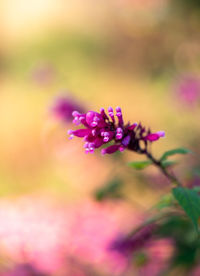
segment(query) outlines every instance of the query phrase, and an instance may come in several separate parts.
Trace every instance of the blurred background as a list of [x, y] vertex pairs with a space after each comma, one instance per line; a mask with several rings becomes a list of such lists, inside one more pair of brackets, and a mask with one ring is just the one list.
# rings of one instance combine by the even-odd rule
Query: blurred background
[[[169, 184], [156, 169], [148, 168], [143, 173], [134, 171], [126, 166], [129, 161], [141, 159], [134, 153], [124, 152], [121, 156], [115, 155], [102, 157], [99, 151], [92, 155], [85, 155], [80, 139], [68, 140], [67, 130], [71, 128], [71, 111], [77, 107], [81, 110], [98, 110], [102, 108], [121, 106], [126, 121], [141, 122], [154, 131], [162, 130], [166, 131], [166, 138], [160, 140], [153, 145], [155, 156], [159, 157], [164, 151], [181, 146], [187, 147], [199, 154], [200, 78], [200, 4], [198, 0], [112, 0], [108, 1], [76, 0], [72, 1], [56, 0], [0, 0], [0, 38], [0, 176], [0, 235], [1, 275], [67, 275], [71, 276], [106, 275], [152, 275], [152, 267], [134, 274], [128, 274], [126, 259], [115, 253], [107, 251], [109, 241], [116, 235], [133, 227], [143, 219], [148, 208], [154, 204], [164, 193], [170, 190]], [[199, 159], [193, 156], [185, 158], [175, 169], [178, 176], [187, 185], [199, 180]], [[159, 246], [160, 250], [165, 249], [165, 261], [172, 245], [169, 241]]]

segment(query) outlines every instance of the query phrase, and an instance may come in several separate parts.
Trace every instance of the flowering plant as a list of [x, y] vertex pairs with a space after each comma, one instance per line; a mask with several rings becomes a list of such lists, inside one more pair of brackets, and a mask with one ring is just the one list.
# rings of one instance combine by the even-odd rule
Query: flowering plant
[[[188, 187], [182, 184], [172, 171], [172, 167], [176, 162], [168, 158], [176, 154], [187, 154], [192, 152], [185, 148], [179, 148], [167, 151], [158, 159], [154, 157], [151, 151], [151, 143], [165, 136], [165, 131], [152, 132], [149, 128], [144, 127], [141, 123], [124, 123], [121, 108], [117, 106], [115, 115], [113, 108], [109, 107], [107, 114], [102, 107], [100, 112], [90, 111], [82, 114], [77, 111], [73, 111], [73, 123], [78, 126], [82, 124], [84, 128], [79, 128], [75, 130], [69, 130], [70, 139], [75, 137], [83, 138], [85, 151], [87, 153], [94, 153], [95, 149], [101, 148], [102, 155], [129, 150], [146, 156], [147, 160], [141, 161], [136, 161], [129, 163], [129, 166], [136, 169], [143, 169], [151, 165], [155, 165], [172, 184], [171, 192], [163, 196], [159, 202], [151, 209], [150, 218], [146, 219], [143, 223], [126, 234], [115, 238], [110, 245], [110, 250], [114, 250], [129, 257], [134, 256], [143, 249], [149, 247], [149, 244], [158, 239], [167, 238], [171, 240], [175, 251], [171, 255], [171, 264], [166, 268], [165, 266], [163, 273], [167, 273], [172, 269], [180, 264], [184, 266], [185, 271], [192, 271], [193, 266], [195, 266], [200, 249], [200, 245], [198, 239], [199, 234], [200, 200], [199, 191], [198, 187]], [[193, 256], [187, 264], [181, 255], [184, 251], [183, 246], [187, 248], [193, 246]], [[116, 192], [113, 183], [111, 187], [103, 191], [110, 193]], [[145, 262], [143, 258], [145, 255], [139, 255], [140, 259], [139, 263], [143, 265]], [[183, 225], [188, 229], [187, 233], [184, 232]], [[192, 237], [189, 242], [187, 235]], [[153, 274], [154, 275], [166, 275], [157, 273]], [[184, 240], [180, 239], [180, 232]], [[138, 275], [150, 275], [144, 273]]]
[[[68, 133], [72, 139], [75, 136], [79, 137], [83, 137], [86, 143], [84, 145], [86, 153], [93, 153], [95, 148], [98, 148], [114, 140], [114, 144], [106, 148], [102, 149], [101, 154], [111, 154], [117, 151], [123, 151], [127, 149], [141, 153], [147, 153], [148, 146], [148, 142], [152, 142], [157, 140], [161, 137], [165, 137], [165, 133], [163, 131], [159, 131], [155, 133], [151, 133], [150, 129], [146, 130], [147, 129], [140, 124], [134, 123], [132, 124], [124, 124], [121, 108], [119, 107], [116, 108], [116, 117], [118, 118], [118, 122], [116, 122], [113, 109], [110, 106], [108, 109], [108, 116], [103, 108], [102, 108], [99, 113], [92, 111], [90, 111], [84, 114], [81, 114], [75, 110], [72, 114], [74, 118], [73, 122], [77, 125], [82, 124], [87, 128], [83, 129], [79, 129], [74, 131], [70, 130], [69, 129]], [[142, 141], [144, 146], [142, 149]]]

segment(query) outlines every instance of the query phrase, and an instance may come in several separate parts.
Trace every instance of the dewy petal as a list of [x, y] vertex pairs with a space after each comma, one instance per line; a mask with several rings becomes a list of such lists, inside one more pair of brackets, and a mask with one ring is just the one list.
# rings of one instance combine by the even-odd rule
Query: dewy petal
[[115, 139], [117, 140], [121, 140], [123, 136], [123, 129], [120, 127], [118, 127], [116, 131]]
[[104, 108], [101, 108], [100, 111], [101, 115], [105, 120], [109, 120], [109, 119], [105, 112]]
[[102, 138], [97, 137], [94, 141], [93, 144], [94, 142], [94, 147], [97, 148], [101, 147], [104, 143]]
[[127, 128], [130, 130], [134, 130], [135, 128], [135, 127], [139, 124], [135, 123], [133, 124]]
[[108, 109], [108, 113], [113, 122], [114, 124], [115, 122], [115, 121], [113, 109], [114, 108], [110, 107]]
[[73, 117], [78, 117], [76, 116], [82, 115], [77, 111], [73, 111], [72, 114]]
[[101, 136], [103, 136], [103, 141], [106, 143], [110, 141], [111, 141], [114, 136], [114, 133], [111, 131], [107, 131], [102, 133], [101, 132]]
[[112, 145], [106, 148], [101, 150], [101, 153], [102, 155], [107, 154], [111, 154], [119, 150], [120, 146], [121, 145]]
[[85, 152], [86, 154], [90, 153], [94, 153], [94, 143], [85, 143], [84, 148], [85, 148]]
[[80, 137], [84, 137], [88, 135], [89, 135], [91, 130], [89, 129], [79, 129], [74, 131], [71, 133], [75, 136]]
[[68, 132], [67, 133], [71, 136], [69, 138], [70, 140], [73, 139], [74, 136], [73, 131], [74, 130], [68, 130]]
[[158, 134], [154, 133], [155, 134], [150, 134], [145, 137], [145, 140], [152, 141], [150, 142], [158, 140], [160, 138]]
[[116, 133], [115, 139], [117, 140], [121, 140], [123, 136], [123, 132], [120, 133], [119, 131], [118, 133]]
[[87, 124], [85, 119], [86, 115], [87, 114], [82, 114], [77, 111], [73, 111], [72, 114], [72, 115], [74, 118], [73, 123], [77, 125], [82, 124], [87, 127], [88, 127], [88, 124]]
[[113, 116], [114, 115], [113, 110], [113, 108], [112, 107], [108, 107], [108, 112], [110, 117], [110, 115]]
[[118, 107], [116, 109], [116, 116], [118, 117], [119, 125], [121, 125], [122, 126], [124, 122], [123, 123], [123, 119], [121, 109], [122, 108]]
[[78, 118], [79, 117], [75, 117], [73, 121], [74, 124], [78, 126], [78, 124], [79, 126], [81, 122], [80, 121]]
[[123, 139], [121, 143], [122, 143], [122, 145], [126, 147], [127, 146], [129, 145], [131, 138], [129, 134], [128, 136], [127, 136]]
[[86, 121], [88, 125], [88, 126], [93, 128], [98, 126], [99, 127], [104, 127], [106, 124], [102, 115], [98, 113], [93, 111], [89, 111], [88, 113], [87, 111], [86, 117]]
[[91, 126], [93, 125], [91, 125], [93, 122], [93, 118], [94, 118], [96, 114], [97, 113], [93, 111], [89, 111], [88, 113], [87, 111], [86, 117], [86, 121], [90, 127]]
[[158, 140], [160, 137], [164, 137], [165, 136], [165, 132], [163, 131], [159, 131], [155, 133], [152, 133], [146, 136], [145, 139], [145, 140], [152, 141], [150, 142]]
[[88, 136], [87, 134], [84, 138], [85, 141], [90, 142], [95, 142], [93, 141], [97, 138], [94, 136], [93, 136], [90, 132]]
[[126, 149], [125, 148], [124, 146], [120, 146], [119, 149], [120, 152], [122, 152]]
[[156, 133], [160, 136], [158, 137], [165, 137], [165, 132], [163, 131], [159, 131]]

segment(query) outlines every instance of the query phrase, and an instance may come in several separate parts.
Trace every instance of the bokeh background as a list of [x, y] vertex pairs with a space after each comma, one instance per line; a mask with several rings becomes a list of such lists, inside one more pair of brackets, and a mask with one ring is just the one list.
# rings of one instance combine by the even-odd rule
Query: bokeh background
[[[140, 221], [143, 213], [159, 199], [161, 195], [170, 189], [166, 180], [162, 178], [157, 170], [149, 167], [144, 173], [132, 171], [125, 164], [132, 160], [140, 160], [141, 157], [133, 153], [124, 152], [121, 157], [102, 157], [99, 152], [86, 156], [78, 139], [68, 140], [67, 130], [72, 128], [71, 122], [55, 115], [53, 109], [58, 97], [66, 97], [74, 100], [85, 110], [98, 110], [102, 108], [121, 106], [126, 121], [141, 122], [155, 131], [162, 130], [166, 131], [166, 138], [160, 140], [153, 145], [154, 154], [158, 157], [166, 150], [181, 146], [187, 147], [198, 153], [199, 149], [200, 87], [200, 5], [198, 0], [112, 0], [108, 1], [76, 0], [72, 1], [56, 0], [1, 0], [0, 5], [0, 127], [0, 253], [2, 257], [1, 274], [14, 269], [13, 275], [68, 275], [72, 276], [93, 275], [129, 275], [122, 271], [126, 265], [124, 259], [109, 253], [105, 249], [109, 240], [121, 231], [129, 229]], [[198, 157], [188, 157], [177, 166], [176, 173], [184, 182], [193, 181], [194, 171], [199, 165]], [[114, 181], [124, 198], [111, 194], [110, 198], [104, 198], [102, 188], [110, 181]]]

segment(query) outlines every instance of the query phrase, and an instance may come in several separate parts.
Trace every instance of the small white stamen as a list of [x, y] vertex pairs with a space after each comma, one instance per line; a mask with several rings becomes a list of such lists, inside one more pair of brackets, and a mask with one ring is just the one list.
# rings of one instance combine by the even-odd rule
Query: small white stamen
[[92, 131], [92, 135], [95, 136], [96, 134], [96, 130], [94, 128]]
[[108, 142], [109, 141], [109, 137], [107, 136], [103, 138], [104, 143], [105, 142]]
[[97, 126], [97, 122], [93, 121], [91, 124], [92, 127], [96, 127]]
[[73, 111], [72, 114], [73, 117], [76, 117], [81, 114], [77, 111]]

